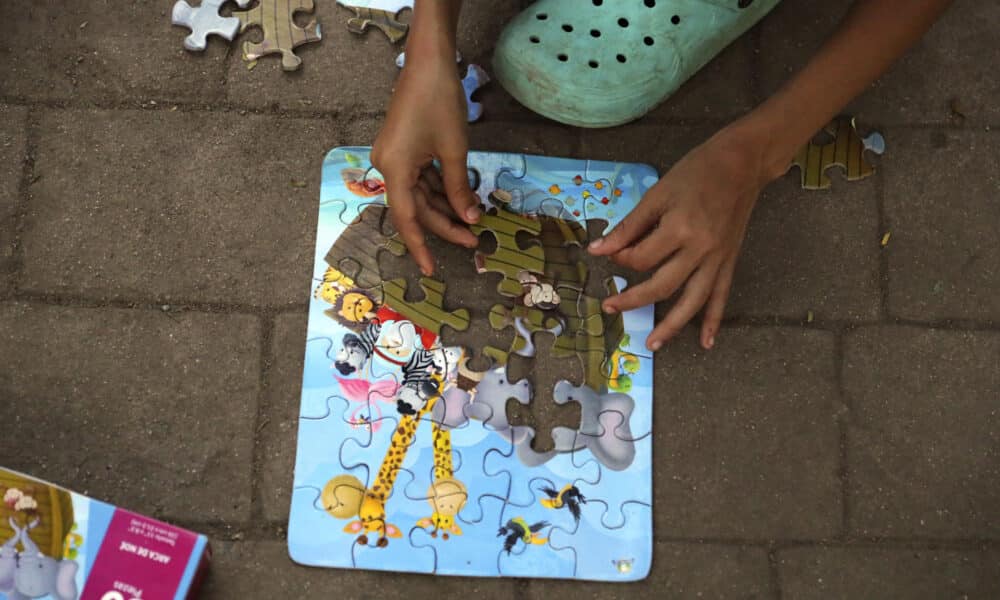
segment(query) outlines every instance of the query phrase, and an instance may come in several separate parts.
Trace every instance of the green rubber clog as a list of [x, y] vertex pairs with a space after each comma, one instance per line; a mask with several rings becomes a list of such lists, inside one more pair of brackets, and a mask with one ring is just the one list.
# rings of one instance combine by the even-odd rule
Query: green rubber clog
[[509, 23], [499, 39], [493, 60], [496, 78], [513, 97], [530, 109], [559, 122], [584, 127], [609, 127], [636, 119], [670, 96], [678, 87], [719, 52], [769, 12], [781, 0], [538, 0]]

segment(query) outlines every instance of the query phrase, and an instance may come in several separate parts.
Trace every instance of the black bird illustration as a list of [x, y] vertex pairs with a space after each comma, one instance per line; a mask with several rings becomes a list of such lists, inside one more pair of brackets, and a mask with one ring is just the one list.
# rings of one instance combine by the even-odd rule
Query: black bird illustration
[[571, 484], [566, 484], [559, 492], [550, 487], [543, 487], [541, 491], [549, 497], [540, 499], [540, 503], [547, 508], [553, 509], [568, 508], [573, 517], [575, 522], [579, 523], [581, 516], [580, 504], [586, 504], [586, 499], [575, 485]]
[[500, 528], [497, 537], [507, 536], [504, 542], [503, 548], [509, 555], [519, 539], [526, 544], [541, 545], [547, 543], [547, 538], [539, 537], [538, 532], [549, 526], [548, 522], [542, 521], [529, 526], [527, 522], [521, 517], [514, 517], [507, 522], [506, 525]]

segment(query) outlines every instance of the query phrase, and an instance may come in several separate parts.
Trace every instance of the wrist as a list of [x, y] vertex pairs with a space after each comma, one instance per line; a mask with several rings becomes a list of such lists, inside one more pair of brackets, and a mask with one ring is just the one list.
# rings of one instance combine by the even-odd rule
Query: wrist
[[460, 3], [455, 1], [436, 0], [426, 1], [417, 0], [413, 10], [413, 19], [406, 45], [407, 62], [414, 60], [421, 62], [435, 62], [446, 61], [449, 65], [453, 64], [457, 46], [456, 37], [458, 14]]
[[750, 113], [726, 126], [713, 136], [714, 145], [733, 160], [748, 177], [755, 178], [758, 185], [763, 187], [785, 174], [788, 170], [797, 148], [789, 150], [790, 145], [782, 136], [780, 131], [772, 121], [765, 115]]

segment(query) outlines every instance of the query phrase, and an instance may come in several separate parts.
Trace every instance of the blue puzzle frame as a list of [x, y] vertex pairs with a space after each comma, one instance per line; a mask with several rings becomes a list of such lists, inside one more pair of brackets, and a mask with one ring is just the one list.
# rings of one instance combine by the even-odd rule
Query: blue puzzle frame
[[[518, 459], [516, 435], [499, 432], [491, 418], [464, 421], [450, 431], [454, 477], [465, 487], [466, 500], [452, 519], [442, 519], [441, 493], [434, 486], [437, 453], [428, 440], [437, 425], [418, 421], [386, 501], [378, 531], [367, 532], [356, 508], [369, 489], [402, 418], [394, 401], [401, 390], [399, 373], [372, 353], [365, 364], [367, 378], [361, 379], [358, 371], [345, 375], [333, 366], [345, 353], [344, 336], [364, 337], [359, 328], [350, 329], [330, 315], [328, 252], [352, 222], [371, 204], [385, 204], [379, 173], [370, 167], [368, 147], [332, 149], [324, 160], [300, 411], [298, 443], [288, 536], [292, 560], [305, 565], [454, 575], [565, 578], [608, 581], [635, 581], [647, 577], [652, 559], [652, 358], [642, 345], [653, 326], [652, 306], [623, 313], [626, 336], [615, 361], [628, 356], [628, 392], [608, 390], [596, 395], [602, 408], [630, 397], [633, 408], [629, 416], [609, 410], [600, 412], [600, 431], [576, 431], [573, 451], [561, 452], [538, 466], [527, 466]], [[522, 214], [557, 213], [567, 219], [603, 218], [610, 229], [626, 215], [658, 178], [650, 165], [554, 158], [516, 154], [473, 152], [469, 154], [470, 182], [484, 204], [490, 206], [491, 193], [498, 188], [511, 193], [508, 209]], [[521, 382], [504, 382], [503, 369], [487, 372], [467, 402], [476, 403], [497, 380], [509, 389]], [[624, 447], [635, 455], [625, 464], [605, 458], [604, 447], [585, 445], [595, 435], [614, 452]], [[573, 502], [570, 486], [585, 497], [586, 503], [577, 503], [579, 522], [566, 509]], [[536, 534], [518, 528], [546, 522]], [[541, 488], [564, 492], [552, 500]], [[383, 329], [406, 321], [382, 322]], [[428, 342], [414, 339], [416, 350]], [[504, 548], [514, 536], [509, 552]]]

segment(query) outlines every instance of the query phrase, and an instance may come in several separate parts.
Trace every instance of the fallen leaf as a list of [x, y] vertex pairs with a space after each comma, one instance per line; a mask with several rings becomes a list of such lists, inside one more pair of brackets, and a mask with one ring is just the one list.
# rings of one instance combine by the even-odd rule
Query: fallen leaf
[[306, 187], [307, 183], [305, 181], [301, 180], [291, 179], [290, 184], [294, 187], [298, 188], [302, 188]]
[[880, 243], [881, 247], [886, 247], [888, 244], [890, 240], [891, 236], [891, 232], [886, 232], [881, 239]]

